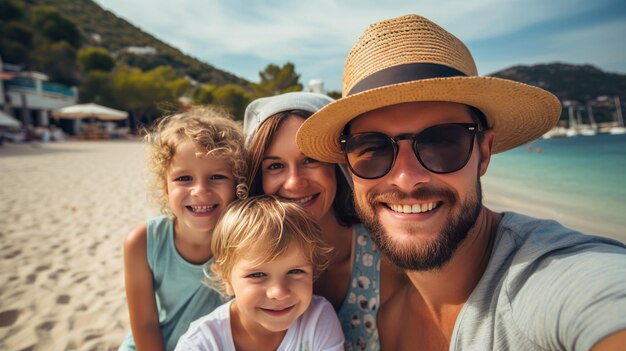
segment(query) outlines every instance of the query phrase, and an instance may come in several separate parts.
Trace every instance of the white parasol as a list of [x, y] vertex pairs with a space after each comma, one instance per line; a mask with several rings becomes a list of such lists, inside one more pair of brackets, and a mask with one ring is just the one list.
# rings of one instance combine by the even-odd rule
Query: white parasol
[[87, 104], [81, 104], [64, 107], [57, 110], [52, 113], [53, 117], [60, 118], [75, 119], [96, 118], [102, 120], [123, 120], [128, 118], [128, 114], [127, 112], [114, 109], [103, 106], [93, 103], [89, 103]]

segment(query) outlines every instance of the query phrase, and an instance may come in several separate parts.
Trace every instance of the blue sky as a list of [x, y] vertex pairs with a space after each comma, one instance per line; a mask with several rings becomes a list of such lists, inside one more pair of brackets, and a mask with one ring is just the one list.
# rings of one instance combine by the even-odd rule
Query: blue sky
[[431, 19], [464, 41], [474, 56], [480, 74], [485, 75], [514, 65], [559, 62], [594, 65], [608, 72], [626, 73], [626, 2], [622, 0], [479, 0], [426, 1], [324, 0], [307, 1], [285, 0], [130, 0], [94, 0], [104, 8], [127, 20], [136, 26], [190, 55], [221, 69], [255, 82], [259, 80], [258, 73], [270, 63], [281, 65], [289, 61], [294, 63], [303, 83], [313, 79], [322, 79], [326, 90], [340, 90], [344, 62], [353, 44], [368, 24], [409, 13], [415, 13]]

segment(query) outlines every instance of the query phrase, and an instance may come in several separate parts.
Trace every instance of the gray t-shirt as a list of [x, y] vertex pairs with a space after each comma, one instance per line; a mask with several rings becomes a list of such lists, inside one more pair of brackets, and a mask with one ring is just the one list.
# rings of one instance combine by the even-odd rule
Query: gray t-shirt
[[449, 350], [587, 350], [603, 338], [626, 327], [626, 249], [623, 244], [609, 239], [584, 235], [566, 228], [556, 222], [537, 219], [509, 212], [504, 214], [497, 235], [491, 258], [484, 274], [457, 318]]

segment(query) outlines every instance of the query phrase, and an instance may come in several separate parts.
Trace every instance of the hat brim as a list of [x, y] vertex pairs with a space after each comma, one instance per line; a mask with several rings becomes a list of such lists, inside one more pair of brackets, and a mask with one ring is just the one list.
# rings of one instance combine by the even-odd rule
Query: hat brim
[[476, 107], [484, 113], [490, 127], [495, 133], [493, 152], [498, 153], [521, 145], [537, 138], [555, 126], [561, 114], [561, 104], [555, 96], [540, 88], [509, 80], [492, 77], [473, 77], [433, 78], [392, 85], [369, 90], [340, 99], [326, 106], [308, 118], [300, 128], [297, 135], [297, 144], [301, 151], [310, 157], [324, 162], [341, 163], [345, 162], [339, 142], [340, 135], [346, 124], [356, 117], [366, 112], [401, 103], [425, 101], [443, 101], [460, 103]]

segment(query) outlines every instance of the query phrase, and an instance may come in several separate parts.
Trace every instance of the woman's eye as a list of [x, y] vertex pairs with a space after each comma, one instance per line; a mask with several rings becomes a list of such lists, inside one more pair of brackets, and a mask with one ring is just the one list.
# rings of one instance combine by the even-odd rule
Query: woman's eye
[[189, 176], [181, 176], [176, 178], [173, 180], [183, 182], [190, 181], [191, 179], [191, 177]]
[[281, 169], [285, 167], [282, 164], [278, 163], [270, 163], [266, 168], [266, 169], [271, 170]]
[[304, 159], [303, 164], [305, 167], [312, 168], [316, 168], [320, 166], [326, 164], [312, 158], [308, 158], [308, 157]]

